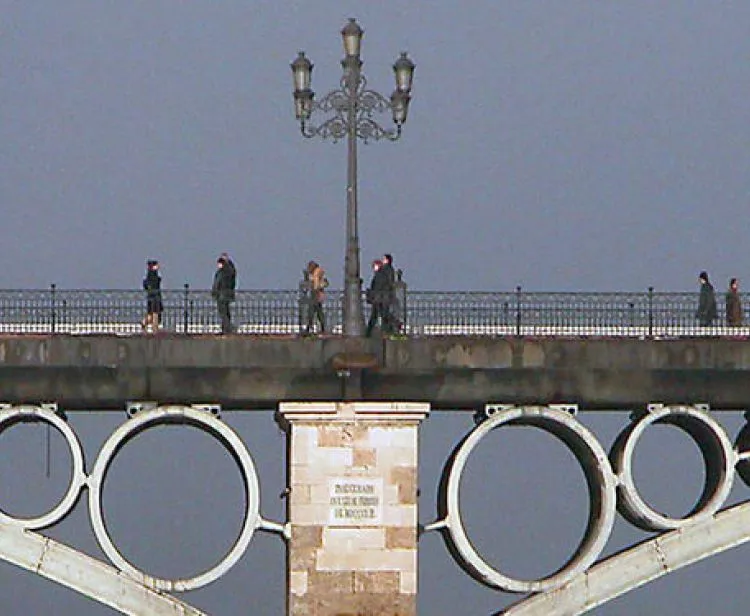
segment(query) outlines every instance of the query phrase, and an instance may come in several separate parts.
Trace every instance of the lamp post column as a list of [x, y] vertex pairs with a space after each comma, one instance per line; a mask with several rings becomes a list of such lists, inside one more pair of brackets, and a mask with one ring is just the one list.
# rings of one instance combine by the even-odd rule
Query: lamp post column
[[343, 311], [343, 334], [347, 336], [362, 336], [364, 332], [364, 320], [361, 297], [360, 255], [358, 229], [357, 145], [357, 95], [360, 76], [361, 62], [358, 56], [349, 56], [342, 62], [345, 66], [348, 98], [347, 119], [348, 146], [347, 169], [347, 230], [345, 264], [345, 287]]
[[[360, 254], [358, 228], [357, 159], [357, 139], [364, 141], [386, 139], [394, 142], [400, 138], [403, 124], [406, 120], [409, 105], [414, 65], [404, 51], [393, 66], [397, 86], [389, 99], [368, 88], [363, 74], [360, 53], [363, 31], [353, 17], [342, 29], [345, 56], [341, 62], [343, 73], [339, 88], [328, 93], [319, 101], [314, 100], [315, 94], [311, 87], [312, 64], [302, 51], [291, 65], [294, 78], [294, 92], [295, 114], [299, 121], [302, 135], [307, 138], [318, 136], [336, 141], [347, 138], [347, 176], [346, 237], [342, 315], [342, 334], [351, 337], [362, 337], [365, 333], [362, 299], [362, 281], [360, 275]], [[387, 130], [374, 120], [373, 112], [392, 111], [394, 127]], [[314, 110], [331, 114], [322, 123], [315, 125], [308, 123]]]

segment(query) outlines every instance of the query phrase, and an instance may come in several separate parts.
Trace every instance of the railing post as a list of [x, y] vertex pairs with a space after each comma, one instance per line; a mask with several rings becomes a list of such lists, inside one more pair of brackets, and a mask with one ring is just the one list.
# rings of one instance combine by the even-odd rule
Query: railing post
[[653, 305], [654, 287], [650, 286], [648, 289], [648, 336], [653, 337], [654, 314], [653, 313]]
[[50, 286], [51, 304], [51, 333], [54, 334], [56, 333], [56, 284], [52, 283]]
[[520, 337], [521, 333], [521, 322], [522, 318], [521, 311], [521, 296], [522, 288], [520, 285], [516, 287], [516, 336]]
[[[308, 311], [311, 310], [311, 285], [310, 274], [307, 269], [303, 269], [301, 278], [298, 284], [298, 329], [297, 333], [300, 334], [304, 333], [308, 320]], [[333, 329], [333, 323], [331, 319], [330, 327]]]
[[397, 328], [399, 334], [407, 334], [407, 285], [403, 278], [403, 270], [399, 268], [396, 272], [395, 291], [395, 295], [396, 301], [393, 310]]
[[188, 334], [189, 328], [190, 315], [189, 302], [189, 283], [184, 283], [183, 310], [183, 334]]

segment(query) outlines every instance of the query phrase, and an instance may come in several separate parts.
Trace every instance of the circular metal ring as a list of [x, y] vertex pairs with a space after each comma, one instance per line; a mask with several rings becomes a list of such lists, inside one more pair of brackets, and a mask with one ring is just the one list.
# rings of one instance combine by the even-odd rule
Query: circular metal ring
[[75, 505], [81, 491], [87, 480], [85, 472], [83, 451], [80, 442], [71, 427], [58, 415], [54, 411], [40, 407], [23, 405], [0, 411], [0, 432], [17, 423], [45, 423], [54, 427], [65, 439], [71, 454], [72, 466], [71, 479], [66, 493], [57, 505], [46, 514], [32, 518], [21, 518], [12, 516], [0, 511], [0, 522], [33, 530], [43, 529], [56, 523], [63, 519]]
[[736, 472], [746, 486], [750, 486], [750, 413], [746, 412], [744, 415], [746, 423], [739, 432], [734, 443], [734, 450], [737, 456], [738, 461], [735, 467]]
[[[117, 429], [104, 444], [89, 480], [89, 506], [92, 525], [99, 544], [111, 562], [124, 573], [153, 589], [175, 592], [193, 590], [204, 586], [218, 579], [234, 565], [244, 554], [255, 530], [260, 525], [258, 477], [252, 460], [243, 442], [233, 430], [211, 413], [181, 406], [164, 406], [137, 414]], [[194, 577], [181, 579], [160, 579], [143, 573], [124, 558], [113, 544], [104, 522], [101, 500], [102, 490], [107, 471], [118, 451], [139, 433], [154, 426], [174, 423], [191, 425], [206, 432], [221, 442], [238, 464], [245, 484], [245, 513], [242, 528], [235, 543], [225, 557], [212, 568]]]
[[[616, 479], [609, 463], [606, 453], [597, 440], [587, 429], [568, 413], [545, 407], [518, 407], [496, 412], [474, 429], [454, 451], [444, 494], [447, 537], [462, 565], [475, 579], [489, 586], [512, 592], [524, 593], [546, 591], [560, 586], [585, 570], [595, 562], [607, 542], [614, 522], [616, 497]], [[502, 574], [483, 560], [468, 538], [460, 516], [459, 488], [464, 468], [472, 451], [489, 432], [506, 424], [530, 426], [542, 429], [561, 440], [572, 452], [580, 464], [586, 478], [590, 499], [589, 517], [585, 535], [573, 556], [555, 574], [536, 580], [519, 580]]]
[[[691, 406], [667, 406], [654, 409], [638, 418], [617, 437], [610, 456], [614, 470], [618, 477], [618, 509], [625, 518], [640, 528], [651, 531], [672, 530], [711, 516], [719, 510], [726, 500], [732, 487], [737, 457], [731, 442], [722, 426], [706, 412]], [[683, 518], [673, 518], [658, 512], [644, 501], [637, 490], [633, 476], [632, 460], [635, 449], [646, 428], [655, 424], [666, 424], [675, 426], [688, 434], [700, 449], [705, 464], [705, 481], [702, 495], [691, 512]]]

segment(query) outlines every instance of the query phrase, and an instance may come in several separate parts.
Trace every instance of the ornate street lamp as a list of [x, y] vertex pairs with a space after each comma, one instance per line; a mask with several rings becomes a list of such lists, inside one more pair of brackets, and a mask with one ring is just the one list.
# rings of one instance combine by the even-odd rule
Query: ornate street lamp
[[[339, 88], [328, 93], [320, 101], [315, 101], [311, 83], [312, 64], [302, 51], [293, 63], [295, 114], [299, 121], [303, 136], [329, 138], [336, 142], [346, 137], [348, 144], [347, 169], [347, 186], [346, 247], [344, 277], [343, 334], [347, 336], [362, 336], [364, 332], [357, 211], [357, 138], [364, 141], [385, 139], [396, 141], [401, 135], [402, 127], [407, 117], [415, 66], [404, 51], [393, 65], [396, 87], [389, 100], [380, 94], [367, 88], [367, 81], [361, 71], [360, 51], [363, 32], [355, 19], [351, 18], [341, 31], [345, 55], [341, 62], [343, 70]], [[373, 113], [391, 110], [394, 127], [385, 129], [373, 119]], [[318, 125], [310, 125], [309, 120], [314, 110], [332, 115]]]

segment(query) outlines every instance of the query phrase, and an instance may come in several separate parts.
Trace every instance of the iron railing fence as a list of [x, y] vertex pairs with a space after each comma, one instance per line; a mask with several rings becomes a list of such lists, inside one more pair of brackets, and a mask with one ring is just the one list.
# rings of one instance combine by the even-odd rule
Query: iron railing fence
[[[698, 293], [648, 291], [640, 293], [527, 292], [520, 289], [510, 292], [445, 292], [407, 291], [405, 285], [398, 289], [395, 311], [404, 334], [418, 336], [464, 335], [487, 336], [601, 336], [624, 337], [750, 336], [750, 324], [737, 327], [727, 326], [723, 317], [725, 309], [723, 295], [717, 294], [719, 317], [710, 327], [700, 326], [695, 317]], [[145, 309], [145, 293], [137, 290], [62, 290], [53, 285], [45, 290], [0, 290], [0, 333], [19, 334], [100, 334], [129, 335], [140, 333]], [[308, 303], [306, 291], [301, 285], [299, 290], [238, 290], [232, 308], [233, 321], [239, 334], [298, 335], [305, 330]], [[163, 291], [162, 329], [181, 334], [219, 333], [220, 327], [216, 307], [209, 290], [192, 290], [187, 284], [183, 289]], [[341, 332], [343, 292], [329, 289], [324, 306], [328, 331], [334, 334]]]
[[607, 336], [634, 337], [716, 335], [743, 335], [744, 328], [729, 328], [718, 318], [711, 327], [701, 327], [695, 317], [698, 293], [647, 293], [529, 292], [518, 290], [514, 292], [461, 292], [455, 293], [409, 292], [407, 309], [409, 329], [429, 335], [456, 335], [579, 336]]
[[[0, 333], [28, 334], [104, 334], [127, 335], [142, 332], [141, 323], [145, 315], [146, 301], [144, 292], [135, 290], [61, 290], [53, 286], [46, 290], [0, 290]], [[232, 319], [238, 333], [257, 334], [299, 334], [306, 324], [307, 298], [301, 291], [283, 290], [249, 290], [236, 292], [236, 300], [231, 304]], [[194, 290], [187, 286], [180, 290], [162, 290], [163, 309], [161, 324], [163, 330], [176, 333], [199, 334], [220, 332], [220, 325], [215, 302], [209, 290]], [[341, 300], [339, 292], [333, 292], [326, 302], [326, 317], [332, 331], [340, 331]]]

